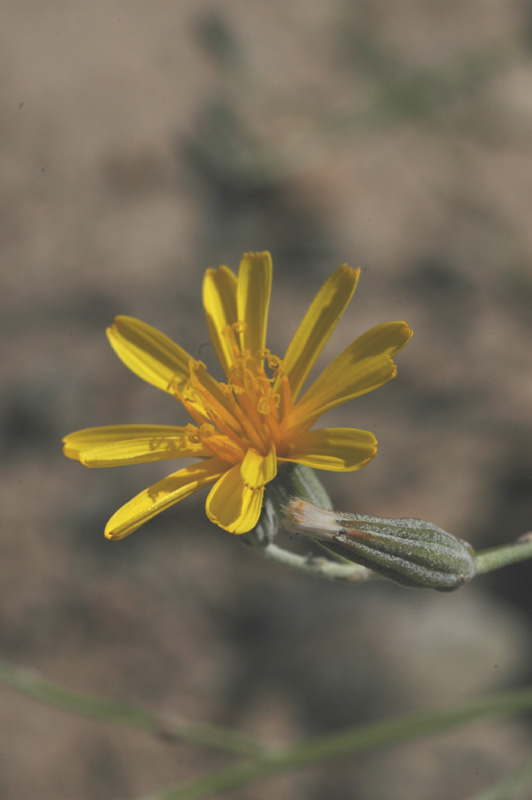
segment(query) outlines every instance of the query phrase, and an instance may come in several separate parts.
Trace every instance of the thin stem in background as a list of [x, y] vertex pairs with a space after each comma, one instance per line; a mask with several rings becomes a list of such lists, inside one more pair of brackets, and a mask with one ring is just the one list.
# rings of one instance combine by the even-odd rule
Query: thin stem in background
[[469, 798], [469, 800], [513, 800], [518, 794], [532, 783], [532, 760], [528, 760], [510, 773], [506, 775], [499, 781], [487, 789]]
[[373, 724], [349, 729], [288, 747], [277, 753], [259, 757], [251, 761], [230, 766], [151, 795], [142, 800], [197, 800], [201, 798], [213, 798], [272, 776], [335, 759], [384, 748], [421, 738], [493, 716], [519, 713], [532, 708], [532, 687], [524, 690], [495, 695], [453, 708], [412, 714]]
[[[126, 703], [112, 701], [73, 691], [47, 680], [28, 670], [16, 668], [0, 659], [0, 681], [31, 697], [61, 709], [85, 716], [150, 732], [168, 741], [198, 744], [245, 757], [247, 761], [237, 763], [150, 796], [143, 800], [195, 800], [199, 798], [214, 797], [272, 776], [339, 758], [388, 747], [452, 729], [491, 716], [515, 714], [532, 709], [532, 688], [495, 695], [453, 708], [412, 714], [364, 726], [359, 726], [301, 743], [283, 747], [261, 742], [251, 737], [215, 726], [173, 718]], [[511, 800], [516, 792], [532, 781], [532, 762], [528, 762], [497, 785], [470, 800]]]
[[163, 714], [127, 703], [115, 701], [75, 691], [50, 681], [29, 670], [17, 668], [0, 659], [0, 682], [44, 703], [79, 715], [146, 731], [168, 742], [195, 744], [246, 757], [254, 757], [272, 751], [274, 746], [235, 731], [212, 725]]

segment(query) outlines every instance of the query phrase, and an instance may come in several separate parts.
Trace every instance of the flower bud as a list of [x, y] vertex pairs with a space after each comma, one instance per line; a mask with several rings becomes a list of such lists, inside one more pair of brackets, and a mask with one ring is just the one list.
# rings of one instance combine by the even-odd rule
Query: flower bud
[[382, 576], [408, 587], [433, 588], [442, 591], [451, 591], [472, 578], [475, 573], [474, 551], [469, 544], [424, 520], [407, 518], [389, 519], [325, 510], [299, 498], [293, 498], [285, 508], [285, 525], [290, 532], [311, 537], [324, 544], [329, 550]]

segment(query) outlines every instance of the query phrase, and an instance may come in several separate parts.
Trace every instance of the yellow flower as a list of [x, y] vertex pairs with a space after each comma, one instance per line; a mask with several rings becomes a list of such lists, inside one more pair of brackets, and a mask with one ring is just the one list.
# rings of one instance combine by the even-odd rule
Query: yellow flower
[[217, 382], [201, 363], [156, 329], [131, 317], [118, 316], [106, 333], [117, 355], [136, 375], [175, 397], [185, 408], [194, 422], [182, 427], [155, 425], [122, 425], [80, 430], [64, 438], [64, 454], [89, 467], [106, 467], [197, 456], [199, 461], [167, 476], [132, 499], [114, 514], [104, 529], [107, 539], [122, 539], [163, 510], [204, 487], [213, 485], [205, 503], [208, 519], [231, 533], [244, 533], [254, 528], [260, 516], [265, 485], [275, 477], [279, 463], [292, 462], [331, 471], [352, 471], [365, 466], [376, 453], [376, 439], [370, 432], [348, 428], [310, 429], [323, 413], [350, 399], [376, 389], [394, 377], [397, 371], [392, 358], [406, 343], [413, 333], [405, 322], [389, 322], [374, 327], [347, 347], [300, 396], [302, 386], [355, 290], [360, 272], [344, 265], [337, 269], [321, 288], [299, 326], [282, 360], [265, 348], [272, 270], [269, 252], [243, 255], [238, 276], [225, 266], [207, 271], [203, 282], [203, 301], [211, 340], [226, 377], [226, 382]]

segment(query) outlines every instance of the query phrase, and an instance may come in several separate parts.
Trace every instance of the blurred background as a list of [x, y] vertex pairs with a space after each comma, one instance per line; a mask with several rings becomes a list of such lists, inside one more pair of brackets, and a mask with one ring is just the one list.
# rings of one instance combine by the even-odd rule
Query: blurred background
[[[327, 276], [342, 262], [363, 268], [359, 289], [319, 364], [378, 322], [406, 318], [416, 335], [398, 358], [398, 379], [329, 415], [326, 423], [371, 429], [379, 440], [379, 456], [359, 474], [321, 474], [337, 508], [371, 514], [424, 517], [482, 548], [511, 541], [532, 527], [532, 8], [530, 0], [447, 0], [210, 2], [206, 0], [85, 2], [5, 0], [0, 15], [1, 214], [0, 581], [1, 657], [73, 687], [287, 742], [416, 709], [440, 707], [527, 682], [532, 667], [530, 563], [481, 578], [450, 596], [380, 584], [356, 587], [330, 584], [267, 563], [206, 521], [202, 495], [173, 508], [121, 543], [104, 541], [104, 523], [119, 506], [172, 469], [165, 464], [90, 471], [61, 456], [61, 436], [80, 427], [131, 422], [184, 424], [186, 416], [170, 397], [140, 381], [115, 358], [104, 331], [118, 312], [151, 323], [210, 364], [213, 360], [200, 300], [203, 271], [224, 262], [236, 270], [242, 251], [270, 249], [275, 266], [268, 345], [281, 357], [307, 306]], [[140, 733], [68, 716], [0, 687], [0, 795], [6, 799], [132, 800], [225, 763], [227, 758], [200, 748], [162, 744]], [[522, 719], [482, 724], [374, 756], [348, 760], [262, 783], [229, 796], [237, 800], [383, 800], [464, 800], [517, 765], [530, 753], [532, 734]]]

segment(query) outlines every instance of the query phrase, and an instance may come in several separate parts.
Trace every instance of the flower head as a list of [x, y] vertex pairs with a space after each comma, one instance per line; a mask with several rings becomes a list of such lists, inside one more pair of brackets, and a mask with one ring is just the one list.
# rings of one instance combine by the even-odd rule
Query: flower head
[[405, 322], [391, 322], [376, 326], [357, 339], [332, 361], [302, 395], [303, 384], [354, 292], [360, 272], [343, 265], [330, 276], [316, 296], [296, 332], [282, 360], [266, 348], [266, 330], [271, 287], [272, 267], [269, 253], [244, 254], [237, 276], [225, 266], [207, 270], [204, 280], [203, 299], [210, 337], [227, 380], [219, 383], [207, 371], [207, 367], [153, 327], [130, 317], [118, 316], [106, 333], [116, 354], [136, 375], [173, 396], [183, 405], [193, 421], [183, 427], [152, 425], [123, 425], [85, 429], [64, 437], [64, 454], [92, 468], [195, 457], [200, 459], [149, 487], [119, 509], [109, 521], [104, 532], [108, 539], [122, 539], [160, 512], [202, 488], [212, 486], [206, 501], [206, 513], [212, 522], [233, 533], [244, 533], [255, 527], [260, 515], [265, 485], [275, 477], [279, 464], [293, 462], [324, 470], [351, 471], [365, 466], [376, 454], [376, 439], [370, 432], [349, 428], [310, 429], [322, 414], [348, 400], [378, 388], [397, 374], [392, 358], [406, 343], [413, 333]]

